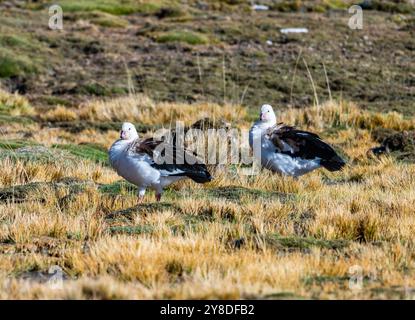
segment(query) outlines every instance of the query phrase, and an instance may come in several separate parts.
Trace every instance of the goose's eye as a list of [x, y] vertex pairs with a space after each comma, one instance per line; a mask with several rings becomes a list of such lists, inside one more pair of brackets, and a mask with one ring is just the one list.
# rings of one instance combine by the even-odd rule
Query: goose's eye
[[130, 131], [131, 129], [132, 128], [127, 129]]

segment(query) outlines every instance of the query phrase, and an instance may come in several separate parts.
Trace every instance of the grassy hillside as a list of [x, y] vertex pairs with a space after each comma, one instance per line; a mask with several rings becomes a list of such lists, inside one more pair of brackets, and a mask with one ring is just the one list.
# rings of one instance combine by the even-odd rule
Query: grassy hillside
[[[47, 1], [26, 2], [0, 2], [0, 78], [8, 89], [29, 95], [36, 105], [43, 107], [57, 103], [75, 106], [91, 97], [121, 96], [131, 91], [143, 93], [158, 101], [191, 102], [197, 101], [228, 102], [253, 107], [267, 101], [284, 108], [288, 106], [301, 107], [313, 104], [314, 94], [310, 81], [311, 76], [320, 100], [328, 99], [327, 77], [333, 97], [345, 97], [373, 110], [396, 111], [412, 115], [414, 109], [413, 98], [415, 66], [412, 58], [415, 47], [413, 8], [408, 1], [372, 1], [364, 6], [364, 30], [350, 30], [347, 25], [350, 15], [346, 9], [353, 1], [262, 1], [271, 9], [267, 11], [253, 11], [248, 1], [189, 1], [185, 4], [179, 1], [58, 1], [64, 11], [64, 29], [58, 32], [47, 28]], [[310, 33], [299, 35], [283, 35], [279, 29], [288, 27], [307, 27]]]

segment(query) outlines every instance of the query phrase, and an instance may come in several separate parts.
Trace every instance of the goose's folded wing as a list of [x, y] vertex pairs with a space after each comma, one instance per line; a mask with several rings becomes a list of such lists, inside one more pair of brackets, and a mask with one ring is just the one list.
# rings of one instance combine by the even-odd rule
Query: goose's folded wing
[[178, 147], [173, 143], [160, 140], [155, 140], [154, 137], [138, 141], [134, 147], [134, 152], [141, 154], [146, 154], [151, 160], [150, 166], [160, 171], [163, 176], [186, 176], [197, 182], [206, 182], [212, 180], [206, 166], [196, 155], [182, 147], [183, 148]]
[[294, 158], [300, 158], [308, 160], [316, 159], [321, 159], [321, 165], [332, 171], [340, 170], [345, 165], [344, 161], [340, 158], [332, 147], [326, 143], [316, 134], [309, 132], [295, 129], [297, 128], [280, 124], [271, 129], [268, 135], [269, 138], [277, 149], [278, 152], [289, 155]]

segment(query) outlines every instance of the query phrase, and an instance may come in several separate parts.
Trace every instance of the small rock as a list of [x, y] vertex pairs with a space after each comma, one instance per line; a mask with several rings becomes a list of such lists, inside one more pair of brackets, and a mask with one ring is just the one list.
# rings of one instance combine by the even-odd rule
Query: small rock
[[382, 154], [388, 153], [392, 153], [396, 155], [398, 159], [403, 160], [408, 160], [415, 161], [415, 130], [409, 131], [398, 132], [393, 130], [380, 129], [373, 132], [373, 136], [376, 141], [382, 142], [380, 146], [370, 149], [368, 153], [378, 156]]
[[265, 5], [261, 5], [255, 4], [253, 6], [252, 4], [252, 9], [256, 11], [265, 11], [269, 10], [269, 7]]
[[295, 33], [308, 33], [308, 29], [306, 28], [282, 28], [284, 29], [280, 29], [280, 32], [284, 34]]

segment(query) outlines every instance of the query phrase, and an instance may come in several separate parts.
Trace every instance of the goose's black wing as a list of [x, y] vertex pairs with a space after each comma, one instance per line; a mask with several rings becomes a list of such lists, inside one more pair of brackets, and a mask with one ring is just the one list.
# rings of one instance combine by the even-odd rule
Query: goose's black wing
[[294, 158], [300, 158], [310, 160], [318, 158], [321, 159], [320, 164], [328, 170], [331, 171], [337, 171], [342, 169], [345, 165], [344, 161], [335, 151], [330, 145], [321, 140], [321, 138], [316, 134], [309, 132], [296, 129], [295, 127], [279, 124], [271, 129], [268, 133], [269, 138], [280, 153], [286, 154]]
[[197, 157], [192, 153], [184, 148], [179, 148], [173, 143], [160, 140], [156, 140], [153, 138], [149, 138], [138, 142], [134, 145], [135, 152], [148, 154], [152, 160], [151, 166], [160, 171], [165, 176], [185, 176], [198, 183], [205, 183], [211, 181], [212, 177], [209, 172], [205, 164]]

